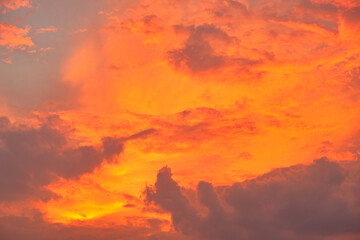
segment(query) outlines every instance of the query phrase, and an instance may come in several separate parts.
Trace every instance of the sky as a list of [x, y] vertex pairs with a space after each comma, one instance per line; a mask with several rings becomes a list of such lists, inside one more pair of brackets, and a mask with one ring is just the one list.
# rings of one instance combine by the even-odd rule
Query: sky
[[360, 126], [360, 0], [50, 0], [0, 0], [0, 239], [7, 240], [229, 240], [360, 240]]

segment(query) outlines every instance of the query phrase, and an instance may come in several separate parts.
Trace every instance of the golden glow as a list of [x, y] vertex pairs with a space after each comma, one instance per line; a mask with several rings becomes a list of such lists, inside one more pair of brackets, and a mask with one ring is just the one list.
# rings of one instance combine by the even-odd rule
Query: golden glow
[[[59, 179], [45, 187], [59, 196], [49, 201], [34, 203], [49, 221], [62, 223], [87, 222], [94, 225], [97, 219], [105, 219], [102, 224], [125, 223], [133, 216], [155, 217], [170, 221], [170, 215], [163, 213], [146, 212], [142, 194], [146, 185], [155, 183], [157, 170], [167, 165], [172, 169], [174, 176], [185, 187], [195, 187], [200, 180], [211, 182], [215, 185], [229, 184], [251, 178], [275, 168], [310, 162], [314, 159], [326, 156], [334, 160], [352, 160], [358, 154], [346, 147], [346, 143], [359, 129], [359, 89], [353, 86], [352, 71], [359, 66], [360, 58], [359, 24], [347, 21], [341, 13], [333, 19], [325, 14], [319, 16], [320, 20], [309, 21], [294, 19], [284, 20], [261, 15], [261, 11], [238, 12], [221, 1], [202, 1], [188, 0], [181, 9], [174, 1], [143, 0], [124, 10], [112, 1], [111, 12], [101, 11], [102, 22], [95, 26], [91, 25], [72, 45], [72, 50], [59, 67], [61, 81], [79, 89], [76, 106], [64, 110], [42, 111], [32, 112], [38, 116], [57, 114], [75, 130], [71, 134], [70, 144], [99, 146], [102, 138], [107, 136], [124, 137], [124, 152], [118, 156], [117, 162], [104, 163], [91, 174], [86, 174], [76, 179]], [[31, 29], [0, 25], [7, 29], [8, 41], [0, 40], [0, 44], [10, 49], [32, 47], [34, 43], [27, 35]], [[345, 10], [353, 5], [352, 1], [332, 1]], [[134, 138], [129, 137], [147, 129], [155, 130], [150, 134]], [[337, 23], [339, 28], [334, 32], [331, 24]], [[249, 8], [252, 3], [245, 1], [239, 1]], [[61, 32], [60, 28], [54, 28], [47, 31]], [[329, 0], [313, 0], [310, 2], [329, 2]], [[170, 57], [173, 52], [181, 61]], [[191, 65], [191, 57], [199, 64]], [[8, 107], [0, 103], [0, 109]], [[205, 56], [195, 55], [202, 51]], [[213, 56], [214, 62], [207, 63]], [[215, 59], [221, 59], [220, 64]]]

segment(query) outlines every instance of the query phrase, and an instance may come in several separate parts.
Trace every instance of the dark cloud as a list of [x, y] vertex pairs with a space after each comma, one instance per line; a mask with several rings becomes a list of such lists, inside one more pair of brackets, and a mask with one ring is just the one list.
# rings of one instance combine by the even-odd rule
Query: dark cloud
[[[61, 122], [61, 118], [54, 116], [47, 118], [38, 128], [12, 125], [7, 117], [0, 118], [0, 201], [10, 201], [24, 199], [30, 197], [35, 197], [45, 200], [54, 197], [52, 193], [43, 188], [43, 187], [59, 177], [70, 179], [76, 178], [86, 173], [90, 173], [104, 162], [112, 162], [117, 161], [115, 157], [123, 151], [123, 144], [128, 139], [124, 138], [104, 137], [99, 147], [89, 145], [73, 147], [69, 142], [68, 133], [69, 130]], [[131, 136], [129, 139], [140, 138], [152, 132], [148, 130]]]
[[216, 69], [226, 65], [226, 56], [216, 55], [214, 52], [213, 48], [212, 48], [204, 35], [210, 35], [217, 36], [220, 32], [220, 36], [223, 37], [224, 33], [220, 30], [211, 25], [196, 27], [192, 32], [190, 36], [187, 40], [183, 49], [173, 50], [168, 52], [168, 56], [171, 63], [178, 67], [184, 65], [194, 72], [207, 70], [212, 69]]
[[213, 9], [209, 9], [209, 11], [213, 13], [216, 17], [225, 18], [236, 18], [249, 17], [250, 13], [247, 7], [242, 3], [235, 0], [226, 0], [224, 1], [218, 1], [216, 7]]
[[279, 22], [290, 22], [288, 21], [310, 24], [314, 24], [322, 28], [326, 29], [330, 31], [336, 32], [338, 27], [337, 16], [342, 9], [331, 2], [317, 2], [309, 0], [302, 0], [286, 1], [288, 0], [270, 1], [260, 0], [258, 1], [251, 1], [251, 11], [252, 11], [261, 18], [275, 20]]
[[201, 216], [200, 211], [193, 207], [182, 192], [180, 186], [172, 179], [170, 168], [160, 170], [154, 188], [148, 187], [146, 191], [147, 201], [156, 204], [172, 214], [174, 227], [183, 234], [193, 236], [197, 239], [218, 240], [247, 239], [251, 240], [272, 239], [276, 240], [287, 239], [327, 239], [331, 237], [338, 237], [345, 240], [347, 235], [360, 237], [360, 211], [359, 202], [360, 196], [359, 185], [360, 161], [341, 163], [331, 162], [326, 159], [320, 159], [307, 166], [299, 165], [287, 168], [277, 169], [255, 179], [227, 186], [214, 188], [210, 183], [200, 182], [197, 189], [198, 201], [208, 209], [207, 215]]
[[0, 129], [7, 128], [10, 124], [10, 120], [6, 117], [0, 117]]
[[346, 24], [355, 30], [355, 31], [360, 32], [360, 6], [356, 7], [354, 7], [349, 9], [344, 12], [343, 17]]
[[353, 68], [352, 70], [350, 74], [349, 74], [351, 79], [349, 80], [351, 80], [349, 85], [350, 85], [358, 89], [360, 89], [360, 66]]
[[138, 133], [132, 135], [126, 138], [126, 140], [136, 139], [138, 138], [142, 138], [154, 133], [158, 130], [152, 128], [151, 129], [147, 129]]
[[159, 171], [157, 177], [157, 181], [155, 184], [155, 189], [149, 188], [145, 189], [146, 201], [149, 202], [154, 202], [158, 204], [165, 210], [172, 213], [172, 220], [175, 228], [180, 231], [186, 234], [193, 234], [196, 227], [194, 223], [198, 222], [198, 217], [194, 208], [190, 204], [190, 203], [183, 195], [180, 187], [172, 178], [172, 174], [170, 168], [165, 167]]
[[192, 238], [187, 238], [177, 233], [171, 232], [163, 232], [158, 228], [162, 221], [157, 219], [149, 219], [149, 227], [144, 226], [114, 225], [108, 226], [80, 225], [66, 225], [55, 223], [48, 223], [40, 216], [33, 218], [7, 216], [9, 217], [0, 217], [0, 239], [9, 240], [50, 240], [48, 239], [57, 240], [138, 240], [195, 240]]
[[351, 8], [344, 13], [344, 17], [347, 22], [354, 24], [359, 24], [360, 20], [360, 7], [353, 7], [355, 8]]
[[[140, 240], [147, 239], [151, 232], [150, 230], [144, 227], [124, 226], [99, 227], [87, 225], [78, 226], [74, 225], [65, 225], [52, 223], [48, 223], [43, 220], [41, 215], [40, 215], [32, 219], [30, 218], [9, 216], [0, 218], [0, 239], [9, 240], [21, 240], [25, 239], [32, 240], [46, 240], [50, 239], [57, 240], [68, 240], [72, 239], [81, 240], [114, 240], [127, 239]], [[156, 238], [159, 239], [167, 239], [165, 238]]]
[[214, 48], [211, 44], [211, 41], [219, 41], [228, 44], [233, 44], [238, 41], [235, 37], [231, 37], [224, 31], [212, 24], [206, 24], [195, 27], [174, 26], [176, 31], [186, 31], [190, 32], [190, 35], [186, 41], [184, 48], [168, 51], [168, 60], [177, 67], [185, 67], [194, 72], [197, 72], [215, 69], [230, 65], [248, 66], [258, 63], [258, 61], [244, 58], [236, 58], [229, 56], [218, 54], [216, 53]]

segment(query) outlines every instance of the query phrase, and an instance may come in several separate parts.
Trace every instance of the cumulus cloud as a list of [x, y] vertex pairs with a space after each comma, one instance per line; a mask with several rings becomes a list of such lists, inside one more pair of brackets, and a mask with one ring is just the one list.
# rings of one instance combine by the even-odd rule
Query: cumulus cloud
[[6, 47], [6, 48], [11, 50], [14, 49], [19, 49], [24, 50], [28, 47], [32, 47], [34, 44], [31, 38], [26, 35], [29, 33], [30, 27], [20, 28], [16, 26], [9, 25], [5, 23], [0, 23], [0, 46]]
[[174, 227], [185, 235], [193, 236], [197, 239], [217, 240], [224, 239], [247, 239], [251, 240], [270, 239], [327, 239], [331, 237], [345, 239], [349, 236], [360, 237], [360, 210], [359, 205], [360, 195], [357, 187], [360, 182], [360, 161], [343, 163], [331, 162], [326, 159], [319, 159], [308, 165], [298, 165], [287, 168], [276, 169], [260, 177], [240, 183], [236, 183], [230, 186], [213, 187], [209, 182], [199, 182], [197, 189], [198, 202], [207, 208], [207, 215], [195, 208], [196, 203], [191, 203], [185, 196], [180, 186], [172, 178], [171, 170], [166, 167], [160, 170], [154, 187], [148, 187], [145, 192], [147, 202], [152, 202], [171, 214]]
[[165, 167], [159, 171], [157, 176], [157, 180], [155, 184], [155, 190], [149, 187], [145, 190], [146, 198], [146, 202], [154, 202], [160, 205], [165, 211], [171, 212], [172, 216], [172, 220], [174, 225], [176, 229], [186, 234], [193, 234], [196, 228], [196, 224], [199, 220], [195, 210], [190, 204], [190, 202], [185, 198], [181, 192], [181, 188], [172, 178], [171, 169]]

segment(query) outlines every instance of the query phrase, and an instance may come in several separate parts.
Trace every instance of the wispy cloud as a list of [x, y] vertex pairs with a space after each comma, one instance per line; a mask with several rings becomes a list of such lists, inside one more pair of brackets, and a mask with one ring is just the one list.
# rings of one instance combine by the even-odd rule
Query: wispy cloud
[[59, 30], [54, 26], [49, 26], [51, 27], [41, 28], [37, 29], [36, 32], [37, 33], [39, 34], [49, 32], [56, 32]]

